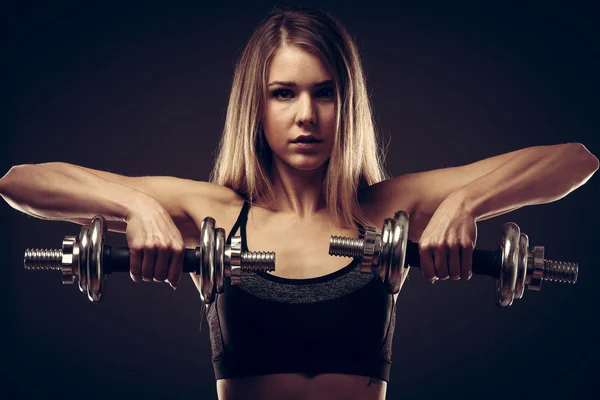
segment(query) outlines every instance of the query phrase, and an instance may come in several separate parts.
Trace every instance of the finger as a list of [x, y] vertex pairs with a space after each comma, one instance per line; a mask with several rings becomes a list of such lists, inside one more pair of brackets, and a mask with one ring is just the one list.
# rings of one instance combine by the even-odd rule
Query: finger
[[430, 248], [426, 245], [419, 244], [420, 268], [422, 273], [425, 278], [432, 283], [436, 280], [433, 254]]
[[461, 279], [466, 280], [470, 280], [473, 274], [472, 267], [472, 260], [474, 248], [473, 244], [469, 243], [461, 246], [462, 260], [462, 264]]
[[141, 282], [142, 280], [141, 274], [142, 266], [143, 253], [139, 250], [134, 248], [130, 248], [130, 275], [131, 279], [135, 282]]
[[179, 283], [182, 274], [183, 266], [183, 247], [177, 249], [172, 252], [172, 256], [170, 262], [168, 274], [168, 280], [173, 288], [176, 289]]
[[449, 278], [447, 257], [448, 259], [448, 251], [443, 247], [439, 247], [434, 250], [435, 258], [434, 262], [435, 270], [435, 275], [441, 280], [446, 280]]
[[154, 269], [153, 280], [156, 282], [164, 282], [167, 276], [169, 262], [170, 256], [170, 251], [166, 246], [162, 246], [157, 249], [156, 258]]
[[461, 274], [460, 251], [460, 246], [458, 245], [454, 246], [454, 245], [449, 248], [448, 262], [449, 264], [449, 276], [451, 280], [461, 280]]
[[142, 280], [145, 282], [152, 282], [154, 273], [154, 267], [156, 254], [156, 250], [153, 248], [146, 248], [144, 252], [142, 263]]

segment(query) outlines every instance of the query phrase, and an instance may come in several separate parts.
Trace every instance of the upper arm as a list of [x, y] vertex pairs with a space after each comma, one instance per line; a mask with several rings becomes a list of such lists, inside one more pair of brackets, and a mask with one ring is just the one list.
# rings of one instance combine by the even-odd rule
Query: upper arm
[[[190, 207], [202, 210], [205, 215], [220, 215], [222, 207], [236, 195], [231, 189], [208, 182], [197, 181], [169, 176], [153, 176], [131, 177], [98, 170], [80, 167], [106, 180], [135, 189], [152, 197], [164, 208], [171, 217], [185, 239], [198, 236], [198, 228], [189, 213]], [[110, 222], [109, 230], [125, 233], [126, 223], [120, 222]], [[88, 225], [90, 221], [80, 219], [72, 221]]]
[[507, 162], [525, 149], [519, 150], [492, 157], [466, 165], [439, 169], [404, 175], [383, 181], [367, 188], [361, 199], [361, 204], [372, 217], [372, 221], [381, 222], [386, 218], [393, 216], [396, 211], [401, 210], [406, 211], [411, 217], [411, 222], [413, 221], [423, 228], [442, 202], [452, 193], [464, 186], [489, 173]]

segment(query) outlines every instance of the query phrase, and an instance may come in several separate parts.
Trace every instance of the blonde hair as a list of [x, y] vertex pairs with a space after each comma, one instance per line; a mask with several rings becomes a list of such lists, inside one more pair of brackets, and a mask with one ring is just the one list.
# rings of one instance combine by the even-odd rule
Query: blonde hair
[[334, 144], [328, 164], [324, 186], [324, 195], [327, 206], [340, 226], [349, 226], [353, 223], [370, 224], [361, 211], [358, 201], [359, 190], [386, 179], [382, 166], [383, 152], [380, 148], [375, 130], [371, 109], [358, 49], [347, 31], [335, 18], [321, 11], [307, 8], [294, 7], [284, 9], [276, 8], [261, 22], [245, 47], [236, 65], [223, 134], [218, 149], [215, 165], [211, 175], [211, 182], [231, 188], [251, 202], [256, 200], [268, 204], [273, 204], [273, 189], [269, 173], [271, 154], [265, 139], [261, 121], [264, 109], [266, 80], [270, 62], [280, 46], [297, 46], [318, 57], [333, 75], [336, 94], [336, 130]]

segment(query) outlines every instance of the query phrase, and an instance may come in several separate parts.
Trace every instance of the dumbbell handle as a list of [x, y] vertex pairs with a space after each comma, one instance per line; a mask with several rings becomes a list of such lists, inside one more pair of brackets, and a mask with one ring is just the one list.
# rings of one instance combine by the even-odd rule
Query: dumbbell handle
[[[502, 255], [499, 249], [494, 251], [475, 249], [474, 248], [472, 256], [472, 268], [473, 274], [490, 276], [495, 278], [499, 278], [501, 267], [501, 257]], [[418, 244], [408, 240], [407, 244], [405, 264], [410, 266], [420, 268], [420, 256], [418, 246]]]
[[[104, 273], [109, 274], [113, 272], [130, 272], [130, 249], [127, 247], [115, 247], [108, 245], [104, 245], [103, 251], [104, 261]], [[194, 272], [199, 274], [200, 264], [200, 249], [186, 248], [183, 253], [183, 272]]]

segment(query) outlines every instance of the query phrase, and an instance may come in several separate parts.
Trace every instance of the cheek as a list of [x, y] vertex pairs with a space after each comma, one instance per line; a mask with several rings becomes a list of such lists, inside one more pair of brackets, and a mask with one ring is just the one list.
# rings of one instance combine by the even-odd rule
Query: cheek
[[278, 137], [285, 137], [286, 133], [289, 128], [291, 123], [293, 126], [293, 118], [290, 119], [289, 114], [286, 110], [275, 107], [268, 107], [263, 118], [263, 125], [265, 132], [266, 136], [270, 139], [277, 140]]
[[320, 118], [320, 122], [323, 127], [327, 132], [331, 133], [335, 130], [336, 118], [335, 108], [332, 105], [331, 107], [327, 107], [322, 110]]
[[263, 129], [266, 141], [270, 148], [277, 148], [281, 142], [285, 139], [285, 132], [283, 124], [280, 117], [277, 116], [276, 113], [267, 113], [263, 119]]

